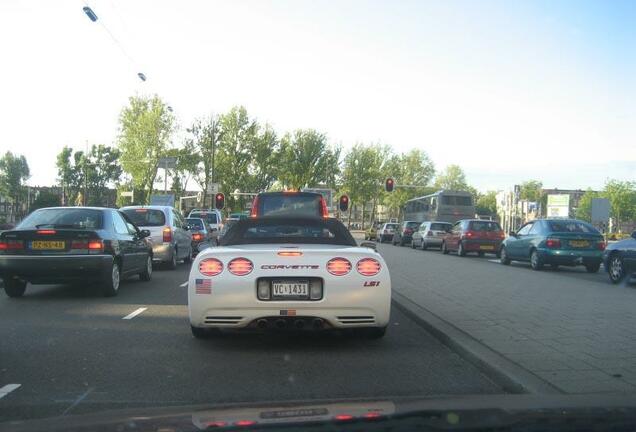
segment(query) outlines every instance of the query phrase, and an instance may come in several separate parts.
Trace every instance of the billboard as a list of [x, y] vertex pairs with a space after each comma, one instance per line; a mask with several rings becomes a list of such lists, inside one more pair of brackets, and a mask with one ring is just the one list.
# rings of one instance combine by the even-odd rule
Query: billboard
[[547, 217], [569, 217], [569, 212], [570, 196], [567, 194], [552, 194], [547, 196]]
[[609, 222], [610, 208], [610, 204], [608, 198], [593, 198], [591, 205], [591, 222], [594, 224], [605, 224], [605, 225]]

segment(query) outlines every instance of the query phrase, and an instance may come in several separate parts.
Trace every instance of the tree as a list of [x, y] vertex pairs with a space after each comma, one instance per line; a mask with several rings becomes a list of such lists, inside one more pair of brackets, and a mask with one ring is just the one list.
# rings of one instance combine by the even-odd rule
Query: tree
[[298, 189], [317, 186], [321, 184], [326, 184], [333, 187], [340, 170], [339, 166], [340, 148], [329, 146], [325, 135], [311, 129], [300, 129], [284, 136], [281, 142], [281, 160], [280, 165], [285, 168], [280, 171], [279, 179], [287, 188]]
[[448, 165], [445, 170], [438, 174], [435, 181], [435, 186], [437, 189], [458, 190], [466, 190], [468, 186], [466, 179], [465, 174], [461, 167], [457, 165]]
[[145, 192], [144, 202], [148, 202], [153, 190], [153, 186], [156, 178], [159, 164], [159, 158], [165, 155], [173, 132], [175, 128], [175, 119], [164, 102], [157, 95], [150, 97], [137, 96], [129, 98], [129, 105], [122, 110], [119, 120], [120, 124], [120, 134], [118, 140], [118, 146], [121, 151], [121, 163], [123, 170], [129, 174], [134, 185]]
[[[196, 119], [187, 131], [191, 136], [186, 142], [186, 148], [197, 158], [194, 170], [194, 179], [204, 191], [208, 191], [208, 187], [213, 181], [214, 174], [213, 170], [216, 165], [215, 156], [221, 140], [221, 130], [219, 118], [218, 116], [213, 115], [205, 119]], [[203, 205], [205, 208], [207, 194], [203, 195]], [[189, 165], [194, 161], [186, 158], [186, 164]]]
[[52, 192], [49, 190], [44, 189], [37, 192], [37, 196], [33, 202], [30, 207], [30, 212], [41, 208], [59, 206], [61, 203], [61, 197], [56, 193]]
[[62, 205], [71, 205], [75, 202], [80, 191], [84, 184], [84, 172], [81, 168], [84, 156], [82, 151], [74, 152], [71, 147], [65, 146], [57, 156], [56, 161], [56, 165], [58, 172], [58, 181], [62, 189]]
[[363, 217], [362, 224], [364, 229], [364, 205], [378, 194], [380, 187], [382, 172], [382, 160], [383, 150], [379, 145], [371, 146], [365, 146], [361, 144], [355, 144], [345, 156], [342, 177], [344, 190], [348, 193], [350, 200], [350, 207], [354, 204], [359, 204], [363, 206]]
[[575, 218], [591, 222], [591, 214], [592, 200], [595, 198], [600, 198], [601, 194], [595, 191], [588, 189], [580, 198], [578, 207], [576, 209], [575, 214]]
[[187, 143], [183, 148], [177, 148], [169, 149], [166, 154], [167, 156], [176, 158], [176, 163], [174, 169], [170, 169], [170, 173], [172, 178], [172, 189], [179, 198], [187, 189], [188, 181], [199, 172], [199, 163], [201, 159], [199, 155], [190, 144]]
[[520, 188], [520, 199], [535, 202], [539, 202], [543, 195], [542, 189], [543, 185], [541, 181], [535, 180], [529, 180], [521, 183]]
[[493, 215], [497, 213], [496, 197], [497, 193], [496, 191], [489, 191], [484, 194], [479, 194], [476, 198], [476, 210], [477, 214], [484, 215]]
[[23, 184], [30, 176], [29, 167], [26, 158], [22, 155], [15, 155], [8, 150], [0, 160], [0, 193], [11, 199], [13, 204], [12, 210], [19, 205]]
[[250, 177], [250, 186], [253, 191], [261, 191], [269, 189], [276, 180], [280, 170], [279, 162], [280, 154], [280, 143], [275, 132], [271, 126], [267, 124], [262, 128], [258, 127], [255, 139], [251, 141], [251, 145], [250, 152], [252, 156], [252, 160], [249, 166], [248, 170]]
[[636, 217], [636, 183], [634, 182], [609, 179], [606, 183], [603, 192], [603, 196], [609, 199], [610, 205], [610, 214], [614, 219], [619, 228], [623, 222]]

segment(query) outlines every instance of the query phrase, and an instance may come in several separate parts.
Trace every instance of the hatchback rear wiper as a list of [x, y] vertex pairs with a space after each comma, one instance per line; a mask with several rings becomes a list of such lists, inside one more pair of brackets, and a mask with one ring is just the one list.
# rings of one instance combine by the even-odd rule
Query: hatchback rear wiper
[[48, 223], [44, 223], [46, 224], [41, 224], [35, 225], [35, 228], [38, 229], [43, 227], [60, 228], [76, 228], [76, 226], [71, 224], [60, 224]]

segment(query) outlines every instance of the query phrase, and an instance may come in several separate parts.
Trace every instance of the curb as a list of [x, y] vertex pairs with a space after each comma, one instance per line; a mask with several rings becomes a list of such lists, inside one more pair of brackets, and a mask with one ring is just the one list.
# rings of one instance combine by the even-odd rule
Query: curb
[[561, 390], [483, 344], [468, 334], [394, 290], [392, 294], [392, 303], [400, 310], [423, 327], [442, 343], [461, 356], [500, 386], [506, 391], [512, 393], [551, 394], [564, 394]]

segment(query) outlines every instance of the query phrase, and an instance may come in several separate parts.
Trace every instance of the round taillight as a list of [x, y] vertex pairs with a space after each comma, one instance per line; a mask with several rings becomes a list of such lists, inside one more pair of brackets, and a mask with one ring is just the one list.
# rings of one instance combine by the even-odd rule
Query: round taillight
[[228, 270], [233, 274], [239, 276], [243, 276], [248, 274], [252, 272], [253, 268], [253, 263], [249, 260], [245, 258], [236, 258], [228, 263]]
[[357, 263], [357, 270], [361, 275], [366, 276], [373, 276], [379, 273], [381, 269], [381, 265], [376, 259], [370, 258], [364, 258]]
[[343, 276], [350, 272], [352, 265], [348, 260], [344, 258], [338, 257], [339, 258], [334, 258], [327, 262], [327, 269], [330, 274], [338, 276]]
[[223, 263], [217, 259], [211, 258], [207, 258], [200, 261], [199, 266], [199, 271], [202, 275], [209, 276], [215, 276], [221, 273], [223, 269]]

